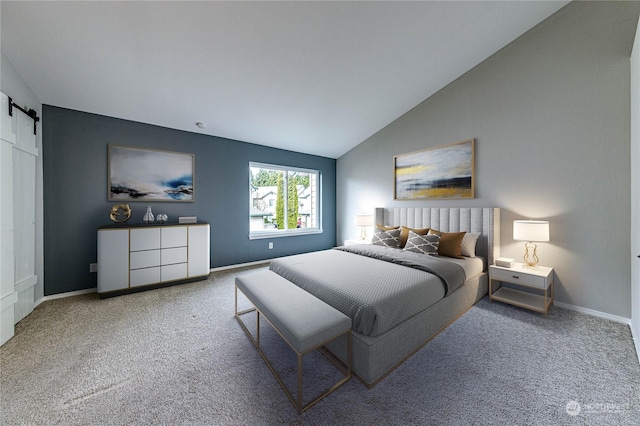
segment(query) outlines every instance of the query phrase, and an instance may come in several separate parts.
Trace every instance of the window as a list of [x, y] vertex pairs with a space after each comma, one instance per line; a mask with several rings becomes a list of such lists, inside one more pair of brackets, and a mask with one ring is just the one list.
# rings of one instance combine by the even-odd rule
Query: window
[[320, 171], [256, 163], [251, 162], [249, 187], [250, 197], [250, 238], [263, 238], [284, 235], [306, 234], [322, 232], [320, 221]]

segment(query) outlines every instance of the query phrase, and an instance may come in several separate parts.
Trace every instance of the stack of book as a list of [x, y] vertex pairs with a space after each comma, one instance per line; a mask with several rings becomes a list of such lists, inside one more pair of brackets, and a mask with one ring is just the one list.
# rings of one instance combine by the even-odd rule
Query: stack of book
[[178, 219], [178, 223], [182, 224], [189, 223], [197, 223], [197, 217], [195, 216], [180, 216]]
[[502, 257], [495, 259], [495, 262], [496, 266], [502, 267], [509, 268], [513, 267], [514, 263], [514, 259]]

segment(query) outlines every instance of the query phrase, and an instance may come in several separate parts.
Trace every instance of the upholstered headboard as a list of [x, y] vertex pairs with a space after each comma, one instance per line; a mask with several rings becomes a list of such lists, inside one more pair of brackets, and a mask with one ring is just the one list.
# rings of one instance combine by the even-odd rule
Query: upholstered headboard
[[500, 208], [414, 208], [410, 207], [404, 208], [388, 207], [390, 208], [375, 208], [375, 216], [376, 224], [391, 226], [403, 225], [412, 228], [431, 228], [446, 232], [457, 232], [464, 231], [482, 233], [477, 243], [476, 254], [485, 258], [485, 271], [500, 254]]

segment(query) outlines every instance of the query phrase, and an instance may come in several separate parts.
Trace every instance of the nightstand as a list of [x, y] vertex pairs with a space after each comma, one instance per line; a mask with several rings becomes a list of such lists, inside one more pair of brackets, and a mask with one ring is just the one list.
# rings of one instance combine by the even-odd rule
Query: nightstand
[[[553, 268], [538, 266], [534, 268], [524, 267], [522, 263], [516, 263], [513, 267], [509, 268], [491, 265], [489, 269], [489, 291], [490, 301], [496, 300], [545, 314], [546, 319], [548, 311], [553, 302], [554, 290], [554, 272]], [[493, 286], [493, 281], [501, 281], [519, 286], [542, 291], [542, 294], [537, 294], [530, 292], [501, 286], [494, 294], [492, 290]]]
[[344, 245], [346, 246], [350, 245], [365, 244], [370, 244], [371, 242], [370, 240], [354, 239], [349, 239], [344, 241]]

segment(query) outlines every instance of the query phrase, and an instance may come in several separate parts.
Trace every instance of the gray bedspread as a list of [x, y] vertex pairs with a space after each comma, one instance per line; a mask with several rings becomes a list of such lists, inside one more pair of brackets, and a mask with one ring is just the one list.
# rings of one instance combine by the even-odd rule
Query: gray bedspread
[[459, 265], [440, 259], [400, 250], [370, 245], [357, 245], [281, 258], [272, 261], [270, 269], [314, 295], [350, 317], [355, 331], [368, 336], [375, 336], [380, 334], [418, 313], [428, 308], [464, 283], [465, 279], [464, 270]]
[[364, 245], [343, 246], [334, 248], [336, 249], [377, 259], [398, 264], [404, 266], [418, 269], [423, 271], [432, 273], [441, 278], [446, 287], [446, 295], [456, 290], [466, 280], [464, 269], [458, 265], [437, 257], [396, 249], [391, 249], [383, 246], [366, 244]]

